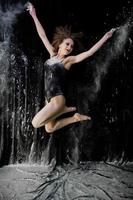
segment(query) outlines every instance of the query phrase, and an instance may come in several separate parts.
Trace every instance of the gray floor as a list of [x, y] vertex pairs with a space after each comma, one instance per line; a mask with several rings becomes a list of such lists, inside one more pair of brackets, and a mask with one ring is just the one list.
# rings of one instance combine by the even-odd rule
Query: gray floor
[[41, 165], [32, 165], [24, 164], [4, 166], [5, 167], [0, 168], [0, 200], [31, 200], [35, 199], [40, 200], [129, 200], [133, 199], [133, 163], [128, 163], [120, 166], [116, 163], [90, 162], [86, 162], [88, 163], [83, 163], [78, 166], [67, 165], [63, 167], [58, 167], [54, 170], [49, 167], [45, 167]]

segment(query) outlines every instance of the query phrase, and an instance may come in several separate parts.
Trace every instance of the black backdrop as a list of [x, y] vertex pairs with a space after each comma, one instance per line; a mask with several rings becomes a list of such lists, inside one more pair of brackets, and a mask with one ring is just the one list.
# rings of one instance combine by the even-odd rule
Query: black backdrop
[[[12, 104], [15, 100], [15, 104], [16, 128], [11, 119], [9, 129], [7, 121], [4, 126], [4, 134], [6, 135], [1, 146], [4, 146], [1, 155], [2, 164], [27, 161], [28, 160], [36, 162], [42, 160], [48, 150], [48, 162], [55, 156], [58, 163], [69, 161], [75, 162], [81, 160], [108, 160], [128, 161], [133, 159], [132, 142], [133, 120], [132, 77], [133, 73], [132, 60], [132, 29], [127, 44], [124, 51], [117, 57], [114, 56], [109, 67], [105, 77], [102, 80], [100, 89], [96, 94], [92, 93], [92, 88], [87, 86], [92, 84], [94, 76], [94, 70], [93, 66], [106, 56], [106, 48], [104, 48], [91, 58], [71, 70], [68, 83], [68, 91], [67, 98], [68, 104], [72, 104], [76, 106], [80, 112], [92, 115], [92, 122], [88, 123], [85, 122], [66, 127], [54, 135], [50, 136], [44, 133], [44, 129], [34, 130], [31, 124], [31, 120], [37, 110], [41, 108], [44, 102], [44, 97], [43, 62], [48, 58], [48, 54], [38, 36], [32, 19], [25, 10], [17, 16], [17, 21], [13, 26], [13, 33], [11, 39], [11, 46], [10, 53], [16, 55], [16, 65], [11, 64], [10, 73], [11, 77], [15, 77], [15, 81], [14, 98], [8, 106], [11, 114], [14, 110]], [[45, 28], [48, 38], [52, 40], [52, 34], [56, 26], [70, 24], [74, 32], [82, 31], [84, 35], [83, 41], [85, 49], [89, 48], [107, 31], [114, 27], [122, 25], [131, 15], [132, 5], [131, 1], [115, 1], [100, 2], [94, 1], [83, 1], [79, 2], [75, 1], [50, 1], [30, 1], [35, 5], [39, 19]], [[27, 57], [28, 63], [28, 67], [19, 67], [23, 65], [18, 58], [22, 56], [22, 52]], [[0, 1], [3, 8], [9, 7], [16, 4], [16, 1]], [[20, 105], [26, 110], [26, 113], [18, 116], [18, 109]], [[17, 135], [13, 141], [12, 130], [14, 126], [17, 131]], [[22, 89], [26, 89], [26, 95], [24, 96]], [[26, 1], [19, 1], [24, 5]], [[21, 125], [24, 120], [24, 127]], [[25, 109], [25, 100], [27, 103]], [[4, 106], [1, 111], [4, 112]]]

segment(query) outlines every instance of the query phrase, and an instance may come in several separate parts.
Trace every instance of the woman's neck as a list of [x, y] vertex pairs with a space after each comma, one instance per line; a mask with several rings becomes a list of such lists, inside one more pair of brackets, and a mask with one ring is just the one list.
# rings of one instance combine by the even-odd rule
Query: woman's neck
[[65, 58], [64, 55], [57, 54], [57, 56], [56, 54], [57, 59], [63, 60]]

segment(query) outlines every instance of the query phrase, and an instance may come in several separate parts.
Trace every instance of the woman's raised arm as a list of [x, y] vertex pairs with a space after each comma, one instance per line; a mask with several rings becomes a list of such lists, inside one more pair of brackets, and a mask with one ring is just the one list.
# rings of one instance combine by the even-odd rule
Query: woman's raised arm
[[69, 60], [70, 64], [71, 65], [75, 63], [78, 63], [93, 55], [96, 51], [98, 51], [109, 38], [112, 37], [113, 34], [116, 29], [114, 28], [112, 29], [105, 34], [94, 46], [87, 51], [86, 51], [75, 56], [70, 56]]
[[36, 11], [34, 7], [31, 3], [28, 3], [27, 9], [32, 17], [34, 21], [38, 34], [40, 37], [44, 45], [48, 51], [51, 57], [52, 56], [54, 55], [54, 49], [50, 42], [49, 41], [46, 35], [45, 31], [43, 27], [38, 19], [37, 14], [36, 16]]

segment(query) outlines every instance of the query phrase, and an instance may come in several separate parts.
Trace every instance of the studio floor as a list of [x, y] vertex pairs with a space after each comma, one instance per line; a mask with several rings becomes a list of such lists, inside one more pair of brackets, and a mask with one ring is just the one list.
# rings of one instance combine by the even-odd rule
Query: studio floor
[[0, 168], [0, 200], [129, 200], [133, 199], [133, 163], [128, 162], [128, 163], [120, 165], [114, 162], [113, 163], [95, 162], [86, 162], [80, 164], [77, 166], [73, 165], [69, 165], [59, 166], [54, 169], [49, 166], [45, 166], [37, 164], [36, 165], [26, 164], [10, 165]]

